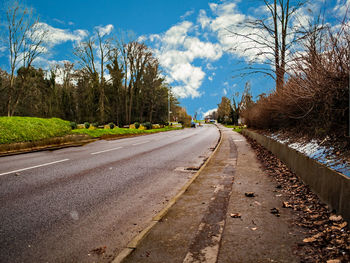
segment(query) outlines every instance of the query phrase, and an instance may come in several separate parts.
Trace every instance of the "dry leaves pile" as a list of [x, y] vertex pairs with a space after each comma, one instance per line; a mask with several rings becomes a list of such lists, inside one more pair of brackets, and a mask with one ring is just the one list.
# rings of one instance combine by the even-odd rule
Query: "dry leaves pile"
[[350, 262], [350, 232], [347, 226], [347, 222], [343, 220], [341, 216], [338, 216], [328, 211], [328, 207], [320, 201], [318, 197], [306, 186], [285, 165], [270, 152], [250, 138], [246, 138], [256, 153], [258, 158], [270, 176], [274, 177], [278, 184], [276, 188], [289, 198], [288, 202], [283, 202], [282, 206], [286, 209], [293, 209], [296, 220], [294, 224], [301, 227], [305, 230], [308, 237], [300, 241], [295, 252], [300, 256], [302, 262]]

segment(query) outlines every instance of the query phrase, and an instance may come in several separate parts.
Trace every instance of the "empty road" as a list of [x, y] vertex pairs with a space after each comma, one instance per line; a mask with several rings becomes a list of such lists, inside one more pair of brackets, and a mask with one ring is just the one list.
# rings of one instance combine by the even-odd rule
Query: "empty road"
[[198, 167], [211, 153], [219, 138], [219, 133], [215, 125], [206, 125], [201, 128], [180, 130], [110, 141], [101, 140], [82, 147], [72, 147], [59, 150], [38, 152], [5, 157], [0, 158], [0, 262], [108, 262], [139, 232], [145, 227], [155, 214], [163, 208], [171, 197], [175, 195], [192, 175], [194, 171], [183, 171], [187, 167]]

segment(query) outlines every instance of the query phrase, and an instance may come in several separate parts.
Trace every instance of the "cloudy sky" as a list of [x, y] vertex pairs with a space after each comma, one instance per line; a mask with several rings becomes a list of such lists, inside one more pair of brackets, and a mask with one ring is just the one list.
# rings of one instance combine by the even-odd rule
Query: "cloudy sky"
[[[134, 38], [144, 42], [151, 48], [161, 64], [163, 72], [174, 93], [178, 96], [182, 106], [186, 107], [189, 114], [193, 115], [196, 111], [199, 116], [217, 107], [221, 100], [222, 96], [232, 97], [235, 92], [242, 92], [246, 81], [250, 82], [254, 97], [262, 93], [267, 93], [274, 89], [274, 81], [263, 75], [252, 75], [242, 78], [232, 78], [237, 74], [237, 70], [243, 67], [244, 63], [255, 57], [256, 51], [247, 48], [250, 44], [243, 39], [232, 36], [228, 30], [248, 18], [262, 18], [267, 14], [262, 0], [215, 0], [211, 1], [203, 0], [66, 0], [55, 1], [40, 0], [26, 0], [25, 5], [33, 8], [40, 18], [41, 26], [49, 32], [45, 48], [45, 53], [36, 60], [36, 65], [46, 69], [54, 63], [61, 63], [68, 60], [74, 62], [73, 46], [82, 41], [97, 29], [104, 34], [118, 37], [121, 32], [131, 31]], [[338, 24], [350, 3], [350, 0], [314, 0], [299, 10], [298, 19], [295, 23], [304, 23], [312, 16], [311, 11], [315, 14], [324, 7], [330, 23]], [[7, 48], [1, 43], [0, 48], [0, 67], [8, 70], [8, 55]], [[267, 58], [263, 56], [258, 56], [257, 61], [263, 63]]]

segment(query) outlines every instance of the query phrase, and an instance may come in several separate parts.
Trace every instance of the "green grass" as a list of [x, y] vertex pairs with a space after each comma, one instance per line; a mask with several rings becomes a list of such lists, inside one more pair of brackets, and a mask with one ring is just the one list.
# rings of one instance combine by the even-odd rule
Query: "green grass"
[[233, 130], [234, 131], [240, 133], [243, 131], [241, 130], [245, 128], [243, 126], [229, 125], [223, 125], [228, 128], [232, 128]]
[[53, 137], [63, 136], [71, 132], [70, 122], [57, 118], [52, 118], [48, 119], [31, 117], [0, 117], [0, 144], [5, 144], [21, 142], [29, 142], [36, 141]]
[[167, 127], [159, 129], [144, 130], [120, 128], [110, 129], [98, 129], [94, 130], [84, 129], [79, 129], [71, 130], [70, 122], [57, 118], [48, 119], [31, 117], [0, 117], [0, 144], [9, 144], [23, 142], [33, 142], [56, 137], [64, 136], [70, 134], [83, 134], [88, 135], [93, 138], [98, 138], [107, 135], [118, 135], [141, 134], [145, 134], [173, 130], [182, 128], [173, 128]]
[[144, 130], [132, 129], [124, 128], [104, 129], [97, 129], [93, 130], [85, 129], [76, 129], [72, 131], [72, 133], [77, 134], [86, 134], [94, 138], [98, 138], [105, 135], [119, 135], [140, 134], [144, 134], [160, 132], [172, 130], [182, 129], [180, 128], [174, 128], [166, 127], [164, 128], [156, 129]]

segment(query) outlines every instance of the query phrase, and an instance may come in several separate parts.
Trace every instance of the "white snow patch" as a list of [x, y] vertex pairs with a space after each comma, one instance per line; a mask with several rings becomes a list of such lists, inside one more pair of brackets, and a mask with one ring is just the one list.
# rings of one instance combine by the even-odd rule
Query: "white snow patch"
[[344, 160], [335, 154], [333, 147], [328, 147], [321, 145], [322, 143], [314, 139], [308, 142], [302, 141], [297, 142], [289, 143], [289, 139], [284, 137], [277, 133], [273, 133], [266, 136], [270, 138], [283, 144], [287, 144], [290, 148], [294, 149], [299, 152], [310, 158], [315, 160], [325, 165], [330, 168], [339, 172], [349, 177], [350, 177], [350, 163]]

